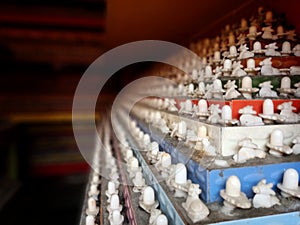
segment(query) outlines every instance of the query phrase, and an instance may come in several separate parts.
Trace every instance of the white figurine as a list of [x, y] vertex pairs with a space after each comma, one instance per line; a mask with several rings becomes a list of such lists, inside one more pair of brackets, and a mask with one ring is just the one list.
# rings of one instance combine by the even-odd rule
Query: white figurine
[[281, 195], [284, 197], [288, 197], [292, 196], [295, 197], [300, 198], [300, 188], [298, 185], [299, 180], [299, 176], [298, 171], [292, 168], [288, 168], [284, 173], [283, 178], [283, 182], [276, 185], [281, 191]]
[[247, 67], [243, 70], [250, 75], [256, 75], [256, 74], [260, 69], [260, 67], [255, 67], [255, 60], [253, 58], [249, 58], [247, 61]]
[[260, 89], [261, 88], [258, 94], [259, 94], [259, 97], [266, 98], [264, 97], [274, 98], [278, 97], [277, 93], [275, 91], [271, 90], [273, 87], [271, 84], [271, 81], [266, 81], [264, 82], [259, 84]]
[[223, 93], [225, 92], [222, 86], [222, 83], [220, 79], [215, 79], [213, 83], [213, 87], [211, 91], [214, 99], [222, 99], [223, 97]]
[[292, 49], [295, 56], [299, 57], [300, 55], [300, 44], [298, 44], [294, 47], [292, 48], [294, 49]]
[[152, 164], [158, 163], [157, 162], [158, 160], [159, 146], [157, 142], [151, 142], [150, 147], [150, 151], [149, 149], [147, 153], [146, 154], [146, 155], [148, 159], [151, 163]]
[[297, 83], [293, 85], [297, 88], [294, 93], [294, 96], [299, 98], [300, 96], [300, 82]]
[[239, 152], [233, 156], [234, 161], [238, 163], [245, 163], [247, 160], [255, 158], [264, 158], [266, 157], [266, 153], [255, 144], [253, 143], [251, 138], [245, 138], [238, 142], [238, 146], [241, 148], [237, 151]]
[[161, 172], [161, 177], [163, 178], [167, 178], [169, 175], [169, 167], [170, 167], [172, 163], [171, 162], [171, 155], [165, 152], [162, 152], [160, 159], [160, 161], [156, 164], [156, 168]]
[[221, 118], [219, 122], [222, 124], [229, 125], [238, 125], [239, 123], [240, 122], [236, 119], [232, 119], [232, 111], [231, 106], [227, 105], [225, 105], [222, 107]]
[[289, 69], [290, 75], [299, 75], [300, 73], [300, 66], [291, 66]]
[[113, 210], [110, 216], [109, 217], [110, 225], [122, 225], [124, 221], [124, 216], [122, 216], [119, 210]]
[[249, 27], [249, 34], [248, 32], [247, 36], [249, 39], [250, 40], [256, 40], [256, 36], [257, 38], [260, 34], [261, 35], [262, 32], [257, 32], [257, 27], [254, 25], [253, 25]]
[[195, 92], [197, 96], [201, 98], [202, 97], [205, 95], [205, 83], [203, 82], [199, 82], [198, 87], [199, 88], [196, 88]]
[[177, 137], [179, 141], [185, 140], [186, 139], [187, 131], [187, 126], [185, 122], [186, 121], [179, 121], [181, 122], [177, 123], [176, 124], [170, 135], [172, 137]]
[[273, 33], [274, 31], [271, 26], [267, 26], [269, 27], [263, 27], [262, 29], [263, 33], [262, 36], [263, 39], [272, 39], [275, 37], [272, 35], [272, 31]]
[[292, 150], [293, 148], [293, 154], [300, 154], [300, 135], [298, 134], [292, 141], [293, 145]]
[[167, 217], [163, 214], [162, 214], [161, 210], [157, 209], [151, 209], [150, 213], [149, 224], [150, 225], [168, 225], [168, 221]]
[[272, 58], [270, 57], [265, 59], [259, 63], [261, 67], [261, 75], [279, 75], [281, 74], [279, 70], [276, 68], [272, 67], [272, 61], [271, 63]]
[[223, 188], [220, 192], [221, 197], [224, 199], [224, 207], [230, 210], [232, 210], [237, 207], [238, 208], [247, 209], [251, 208], [251, 203], [248, 199], [245, 193], [241, 192], [241, 184], [239, 178], [236, 176], [230, 176], [227, 180], [225, 190]]
[[192, 115], [193, 113], [193, 104], [191, 100], [189, 99], [185, 100], [187, 101], [181, 103], [181, 107], [179, 113], [183, 113], [185, 114]]
[[143, 191], [141, 197], [140, 195], [139, 206], [142, 208], [147, 212], [150, 213], [152, 209], [156, 209], [158, 207], [159, 203], [156, 199], [155, 201], [155, 196], [154, 189], [152, 187], [148, 186], [146, 187], [145, 187]]
[[232, 76], [238, 77], [245, 76], [246, 74], [246, 72], [242, 69], [243, 67], [243, 65], [241, 65], [241, 61], [235, 61], [233, 64]]
[[184, 197], [184, 199], [187, 195], [188, 187], [191, 182], [191, 181], [187, 179], [187, 170], [184, 164], [181, 163], [177, 163], [175, 169], [175, 177], [172, 177], [169, 183], [171, 187], [169, 187], [173, 190], [175, 190], [175, 192], [174, 196], [179, 198]]
[[223, 76], [229, 76], [231, 74], [232, 68], [232, 61], [229, 59], [225, 59], [223, 65], [223, 70], [222, 68]]
[[291, 81], [290, 77], [286, 76], [281, 79], [281, 84], [280, 88], [277, 89], [280, 93], [281, 96], [286, 97], [290, 94], [293, 94], [294, 93], [294, 89], [291, 88]]
[[264, 52], [264, 50], [262, 50], [261, 45], [262, 44], [258, 41], [257, 41], [255, 42], [254, 42], [253, 46], [253, 50], [251, 51], [255, 54], [263, 54]]
[[296, 107], [292, 106], [293, 102], [291, 101], [289, 102], [284, 102], [281, 104], [277, 106], [277, 110], [278, 108], [280, 111], [278, 119], [278, 122], [287, 123], [296, 123], [300, 120], [300, 116], [292, 111], [296, 109]]
[[231, 45], [233, 46], [230, 46], [229, 51], [229, 55], [228, 53], [227, 58], [232, 59], [232, 60], [238, 57], [239, 54], [238, 53], [235, 45]]
[[201, 189], [200, 189], [198, 184], [192, 184], [192, 182], [189, 186], [188, 191], [188, 195], [186, 201], [187, 202], [182, 203], [182, 205], [190, 219], [191, 219], [193, 223], [196, 223], [206, 218], [209, 214], [209, 210], [206, 206], [199, 198], [199, 194], [201, 193]]
[[291, 54], [292, 53], [291, 46], [290, 42], [289, 41], [285, 41], [284, 43], [283, 41], [282, 48], [281, 54], [284, 56], [287, 56]]
[[272, 43], [271, 43], [267, 45], [265, 45], [266, 50], [265, 51], [265, 55], [268, 56], [281, 56], [280, 52], [279, 52], [275, 50], [279, 48], [276, 46], [276, 42]]
[[272, 100], [270, 99], [265, 99], [263, 103], [263, 110], [261, 114], [258, 115], [262, 118], [263, 118], [264, 123], [267, 124], [273, 123], [274, 120], [275, 122], [278, 118], [278, 114], [275, 114], [274, 111], [274, 104]]
[[273, 185], [272, 183], [268, 183], [267, 185], [266, 179], [262, 179], [257, 185], [252, 187], [252, 189], [255, 194], [254, 198], [253, 199], [253, 207], [256, 208], [269, 208], [275, 205], [280, 205], [279, 199], [277, 198], [274, 190], [272, 190]]
[[239, 60], [249, 58], [254, 57], [254, 53], [253, 53], [247, 50], [249, 49], [247, 46], [247, 44], [244, 44], [240, 46], [238, 50], [239, 50], [240, 53], [238, 58]]
[[146, 186], [145, 182], [145, 178], [144, 180], [143, 175], [141, 171], [137, 171], [139, 172], [136, 172], [135, 176], [132, 181], [134, 185], [133, 190], [135, 192], [141, 192], [142, 189]]
[[205, 119], [209, 116], [208, 107], [207, 101], [204, 99], [200, 99], [198, 102], [198, 109], [196, 113], [196, 114], [199, 118], [200, 119]]
[[276, 130], [273, 130], [270, 136], [270, 140], [266, 145], [269, 149], [269, 153], [277, 157], [281, 157], [284, 154], [288, 154], [286, 155], [292, 154], [293, 150], [287, 145], [284, 145], [283, 141], [284, 137], [283, 135], [283, 131], [279, 129], [274, 129]]
[[242, 126], [259, 126], [264, 125], [264, 124], [261, 118], [257, 116], [254, 116], [258, 113], [254, 110], [253, 111], [253, 106], [247, 106], [237, 111], [241, 114], [240, 119], [239, 119]]
[[226, 90], [224, 98], [227, 99], [225, 100], [232, 99], [239, 97], [241, 94], [236, 90], [237, 86], [235, 84], [236, 80], [230, 81], [232, 80], [228, 80], [226, 84], [223, 86], [227, 89]]
[[89, 197], [91, 198], [88, 198], [88, 206], [86, 210], [86, 215], [90, 215], [95, 216], [99, 213], [99, 207], [96, 206], [96, 201], [93, 197]]
[[258, 92], [259, 89], [257, 88], [253, 88], [252, 85], [252, 81], [251, 77], [247, 76], [242, 79], [242, 85], [240, 89], [239, 87], [239, 90], [246, 99], [252, 99], [252, 94]]
[[209, 108], [210, 115], [207, 120], [208, 123], [212, 123], [213, 124], [218, 123], [220, 119], [221, 119], [219, 113], [220, 115], [221, 111], [219, 104], [211, 104]]

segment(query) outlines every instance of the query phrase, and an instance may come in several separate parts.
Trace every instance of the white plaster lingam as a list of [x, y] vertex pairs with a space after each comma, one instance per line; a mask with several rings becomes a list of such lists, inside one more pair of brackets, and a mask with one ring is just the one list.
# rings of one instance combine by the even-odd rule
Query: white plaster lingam
[[90, 187], [90, 189], [88, 193], [89, 198], [90, 197], [93, 197], [93, 195], [96, 199], [97, 197], [98, 196], [100, 191], [99, 192], [98, 185], [96, 184], [92, 184]]
[[253, 88], [252, 85], [252, 81], [251, 77], [247, 76], [242, 79], [242, 86], [243, 87], [239, 88], [239, 90], [246, 99], [252, 99], [252, 94], [258, 92], [259, 89], [257, 88]]
[[193, 105], [191, 100], [189, 99], [188, 98], [185, 102], [181, 102], [180, 105], [181, 105], [179, 113], [182, 113], [186, 114], [191, 115], [193, 114]]
[[276, 89], [280, 92], [280, 96], [287, 97], [289, 96], [287, 95], [292, 95], [295, 91], [295, 90], [291, 88], [291, 81], [290, 77], [286, 76], [281, 79], [281, 84], [280, 88]]
[[238, 208], [247, 209], [251, 208], [251, 202], [247, 197], [245, 193], [241, 192], [241, 185], [240, 181], [238, 177], [233, 175], [234, 176], [231, 176], [227, 179], [225, 189], [220, 190], [220, 195], [224, 200], [224, 207], [230, 210], [232, 210], [237, 207]]
[[248, 39], [253, 41], [256, 40], [257, 37], [261, 35], [262, 32], [257, 32], [257, 27], [254, 25], [253, 25], [249, 27], [249, 33], [247, 35]]
[[262, 37], [263, 39], [267, 39], [271, 40], [275, 38], [274, 37], [272, 33], [274, 32], [274, 31], [271, 26], [267, 26], [269, 27], [263, 27], [262, 30], [263, 32]]
[[151, 208], [149, 220], [149, 225], [155, 225], [157, 217], [162, 214], [161, 210], [154, 208], [152, 210]]
[[257, 41], [255, 42], [254, 42], [253, 46], [253, 50], [251, 51], [255, 54], [263, 54], [264, 52], [264, 50], [262, 50], [261, 45], [262, 44], [258, 41]]
[[262, 179], [261, 181], [257, 183], [257, 185], [252, 187], [253, 192], [255, 193], [253, 200], [253, 207], [256, 208], [269, 208], [275, 205], [280, 205], [279, 199], [276, 196], [276, 194], [274, 190], [272, 190], [273, 184], [274, 183], [268, 183], [267, 185], [266, 179]]
[[199, 198], [199, 194], [201, 193], [201, 189], [200, 189], [198, 184], [195, 184], [191, 183], [188, 188], [188, 195], [186, 200], [182, 205], [186, 212], [189, 217], [192, 221], [194, 223], [198, 222], [206, 218], [209, 214], [209, 210], [206, 206]]
[[169, 171], [170, 173], [169, 169], [172, 163], [171, 160], [171, 155], [165, 152], [163, 152], [160, 158], [160, 162], [157, 164], [156, 165], [157, 169], [160, 171], [162, 179], [163, 178], [167, 178], [169, 175]]
[[198, 112], [197, 110], [196, 114], [199, 118], [200, 119], [205, 119], [209, 116], [208, 107], [207, 101], [204, 99], [200, 99], [198, 102]]
[[136, 192], [141, 192], [144, 187], [146, 186], [145, 179], [144, 180], [143, 175], [141, 171], [137, 171], [139, 172], [136, 172], [135, 176], [132, 180], [133, 184], [134, 184], [133, 191]]
[[257, 73], [260, 69], [260, 67], [255, 67], [255, 60], [253, 58], [249, 58], [248, 60], [247, 58], [247, 66], [244, 70], [247, 74], [252, 75], [256, 75]]
[[146, 155], [148, 159], [151, 163], [151, 164], [155, 164], [157, 161], [158, 160], [159, 146], [157, 142], [151, 142], [150, 146], [150, 150], [146, 153]]
[[190, 180], [187, 180], [187, 170], [184, 164], [180, 163], [177, 163], [175, 169], [175, 175], [170, 181], [171, 189], [175, 190], [174, 196], [179, 198], [184, 197], [184, 199], [187, 195], [188, 187], [191, 182]]
[[239, 123], [240, 122], [236, 119], [232, 119], [232, 110], [230, 106], [229, 105], [225, 105], [222, 107], [221, 118], [219, 122], [226, 125], [238, 125]]
[[238, 97], [242, 94], [240, 93], [236, 90], [237, 86], [238, 85], [235, 85], [236, 80], [230, 81], [232, 80], [228, 80], [226, 84], [224, 86], [226, 89], [224, 97], [226, 100], [231, 99], [233, 99]]
[[286, 155], [292, 154], [293, 150], [287, 145], [284, 145], [284, 138], [283, 131], [279, 129], [274, 129], [276, 130], [273, 130], [270, 136], [270, 140], [269, 141], [266, 145], [269, 149], [269, 153], [277, 157], [281, 157], [284, 154], [288, 154]]
[[128, 166], [127, 170], [129, 174], [129, 177], [132, 178], [134, 177], [137, 172], [141, 171], [141, 167], [139, 165], [138, 159], [136, 157], [132, 157], [130, 161], [128, 162]]
[[139, 150], [142, 151], [148, 151], [149, 146], [150, 142], [150, 138], [149, 134], [144, 134], [142, 141], [142, 145], [140, 146], [143, 147]]
[[289, 56], [292, 52], [291, 45], [289, 41], [286, 41], [282, 43], [282, 49], [281, 54], [284, 56]]
[[299, 116], [298, 114], [293, 112], [293, 110], [296, 110], [296, 107], [292, 106], [293, 102], [291, 101], [287, 102], [284, 102], [276, 107], [278, 108], [276, 109], [280, 110], [280, 111], [277, 122], [284, 123], [295, 123], [299, 122], [300, 118], [300, 114]]
[[156, 199], [155, 201], [155, 196], [154, 189], [150, 186], [146, 186], [143, 191], [139, 201], [139, 206], [147, 212], [150, 213], [152, 209], [156, 209], [158, 207], [159, 203]]
[[299, 176], [298, 171], [292, 168], [290, 168], [286, 170], [283, 175], [283, 181], [282, 183], [278, 183], [277, 186], [281, 191], [281, 195], [284, 197], [288, 197], [292, 196], [295, 197], [300, 198], [300, 188], [298, 185], [299, 180]]
[[222, 86], [222, 83], [220, 79], [215, 79], [213, 83], [213, 89], [211, 91], [214, 99], [223, 99], [223, 93], [225, 92]]
[[124, 220], [124, 217], [119, 210], [113, 210], [110, 216], [109, 215], [109, 219], [110, 225], [119, 225], [123, 224]]
[[240, 108], [238, 112], [241, 114], [240, 119], [239, 119], [242, 126], [260, 126], [264, 125], [264, 124], [261, 118], [255, 115], [258, 113], [254, 110], [253, 111], [253, 106], [245, 106], [245, 107], [241, 109]]
[[233, 158], [236, 163], [245, 163], [247, 160], [255, 158], [265, 158], [266, 156], [266, 154], [264, 150], [259, 148], [255, 143], [253, 143], [251, 138], [247, 138], [247, 137], [238, 142], [239, 149], [237, 154], [234, 155]]
[[108, 188], [105, 193], [108, 199], [107, 198], [107, 202], [110, 202], [111, 198], [112, 195], [114, 194], [118, 194], [118, 190], [117, 190], [114, 182], [110, 181], [108, 183]]
[[180, 121], [180, 122], [176, 124], [174, 129], [172, 131], [170, 136], [173, 137], [177, 137], [179, 141], [185, 140], [186, 139], [187, 131], [187, 126], [185, 122], [186, 121]]
[[272, 100], [270, 99], [265, 99], [263, 103], [263, 108], [262, 113], [259, 114], [260, 117], [263, 118], [264, 123], [266, 124], [270, 124], [277, 120], [278, 118], [278, 114], [275, 114], [274, 111], [274, 104]]
[[229, 48], [229, 55], [227, 55], [227, 59], [228, 58], [232, 60], [238, 57], [239, 54], [238, 53], [235, 45], [231, 45]]
[[223, 70], [222, 68], [223, 76], [230, 76], [232, 69], [232, 61], [229, 59], [225, 59], [223, 65]]
[[201, 81], [200, 83], [199, 81], [198, 87], [195, 91], [197, 96], [201, 98], [202, 97], [204, 96], [206, 91], [205, 90], [205, 83]]
[[271, 81], [266, 81], [259, 84], [260, 89], [261, 88], [258, 93], [259, 97], [266, 98], [266, 97], [271, 98], [277, 98], [278, 96], [276, 92], [272, 90], [273, 86], [271, 83]]
[[206, 65], [205, 67], [205, 71], [204, 76], [206, 78], [212, 77], [213, 76], [212, 67], [210, 65]]
[[93, 197], [89, 197], [88, 200], [88, 206], [86, 210], [86, 215], [90, 215], [95, 216], [99, 213], [99, 207], [96, 206], [96, 201]]
[[158, 215], [158, 216], [155, 221], [154, 225], [168, 225], [168, 221], [167, 217], [163, 214], [162, 214]]
[[107, 205], [107, 210], [110, 214], [111, 213], [113, 212], [111, 211], [118, 210], [121, 212], [123, 207], [120, 203], [120, 200], [118, 195], [117, 194], [113, 194], [111, 197], [111, 200], [108, 206]]
[[85, 224], [88, 225], [95, 225], [95, 217], [92, 215], [87, 215], [85, 220]]

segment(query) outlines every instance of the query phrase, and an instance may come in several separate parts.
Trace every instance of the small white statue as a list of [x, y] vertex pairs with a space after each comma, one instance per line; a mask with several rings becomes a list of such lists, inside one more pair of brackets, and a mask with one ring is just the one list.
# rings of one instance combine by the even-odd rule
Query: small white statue
[[239, 77], [247, 75], [247, 73], [242, 69], [243, 67], [243, 65], [241, 65], [241, 61], [235, 61], [232, 66], [233, 68], [232, 72], [232, 76]]
[[292, 154], [293, 150], [287, 145], [284, 144], [283, 140], [284, 138], [283, 131], [279, 129], [274, 129], [276, 130], [273, 130], [270, 136], [270, 140], [266, 145], [269, 149], [269, 153], [274, 156], [279, 157], [280, 157], [284, 154], [288, 155], [291, 154]]
[[176, 124], [170, 135], [172, 137], [177, 137], [179, 141], [185, 140], [186, 139], [187, 131], [187, 127], [185, 121], [179, 121], [181, 122], [177, 123]]
[[289, 73], [290, 71], [290, 75], [300, 75], [300, 66], [291, 66], [290, 69]]
[[266, 50], [265, 51], [265, 55], [268, 56], [281, 56], [281, 53], [275, 50], [279, 48], [276, 46], [276, 42], [273, 43], [271, 43], [267, 45], [265, 45]]
[[213, 83], [213, 89], [211, 91], [213, 96], [211, 96], [215, 99], [222, 99], [223, 97], [223, 93], [225, 92], [222, 86], [222, 83], [220, 79], [215, 79]]
[[169, 182], [169, 186], [171, 190], [175, 190], [174, 196], [180, 198], [184, 197], [185, 198], [187, 196], [188, 188], [191, 183], [191, 181], [187, 179], [187, 170], [185, 165], [181, 163], [177, 163], [175, 169], [175, 176], [171, 178]]
[[259, 63], [261, 67], [261, 75], [279, 75], [281, 74], [279, 70], [276, 68], [272, 67], [272, 60], [271, 62], [272, 58], [270, 57], [265, 59]]
[[256, 116], [257, 113], [254, 109], [253, 111], [253, 106], [250, 105], [238, 110], [238, 112], [243, 115], [240, 116], [240, 122], [242, 126], [259, 126], [264, 125], [264, 124], [261, 117]]
[[280, 111], [278, 119], [279, 121], [277, 122], [290, 123], [297, 123], [299, 121], [300, 117], [298, 114], [293, 112], [296, 108], [297, 107], [292, 106], [293, 102], [291, 101], [289, 102], [285, 102], [277, 106], [277, 110], [278, 108]]
[[186, 201], [187, 202], [182, 203], [182, 205], [190, 219], [191, 219], [193, 223], [196, 223], [206, 218], [209, 214], [209, 210], [206, 206], [199, 198], [199, 194], [201, 193], [201, 189], [200, 189], [198, 184], [193, 184], [191, 183], [188, 188], [188, 195]]
[[159, 206], [159, 202], [155, 199], [155, 194], [154, 189], [150, 186], [148, 186], [144, 188], [142, 193], [139, 199], [139, 206], [147, 212], [150, 213], [151, 211], [151, 210], [155, 209]]
[[247, 50], [249, 49], [247, 46], [247, 44], [244, 44], [240, 46], [238, 50], [239, 50], [240, 53], [238, 59], [241, 60], [239, 59], [244, 59], [254, 57], [254, 53], [253, 53]]
[[245, 193], [241, 192], [241, 184], [239, 178], [236, 176], [231, 176], [227, 179], [225, 189], [220, 190], [220, 195], [224, 200], [224, 208], [227, 209], [222, 211], [229, 211], [229, 212], [236, 208], [248, 209], [251, 208], [251, 202], [247, 197]]
[[297, 44], [294, 48], [293, 46], [293, 50], [292, 48], [294, 55], [299, 57], [300, 55], [300, 44]]
[[255, 144], [253, 143], [251, 138], [245, 138], [238, 142], [238, 145], [240, 148], [238, 152], [238, 153], [233, 156], [234, 161], [238, 163], [243, 163], [250, 159], [257, 158], [264, 158], [266, 157], [266, 153]]
[[209, 108], [208, 109], [210, 113], [210, 115], [207, 120], [208, 123], [212, 123], [213, 124], [218, 123], [221, 118], [219, 114], [221, 113], [220, 105], [218, 104], [211, 104]]
[[275, 91], [271, 90], [273, 87], [271, 84], [271, 81], [266, 81], [264, 82], [259, 84], [260, 89], [261, 88], [258, 94], [259, 94], [259, 96], [264, 98], [265, 97], [274, 98], [278, 97], [277, 93]]
[[298, 134], [292, 141], [293, 145], [292, 150], [293, 148], [293, 154], [300, 154], [300, 135]]
[[300, 96], [300, 82], [297, 83], [293, 85], [297, 88], [294, 93], [294, 96], [299, 98]]
[[294, 30], [289, 30], [285, 33], [287, 33], [287, 37], [286, 38], [287, 40], [296, 41], [295, 37], [297, 36], [296, 31]]
[[207, 84], [206, 87], [206, 92], [204, 96], [206, 99], [211, 99], [213, 96], [212, 92], [213, 88], [213, 84]]
[[298, 171], [292, 168], [289, 168], [284, 172], [283, 179], [282, 183], [278, 183], [277, 186], [281, 191], [281, 195], [284, 197], [291, 197], [291, 196], [295, 197], [300, 198], [300, 188], [298, 184], [299, 180], [299, 176]]
[[227, 99], [225, 100], [232, 99], [239, 97], [241, 94], [236, 90], [237, 86], [238, 85], [235, 85], [236, 80], [230, 81], [232, 80], [228, 80], [226, 84], [223, 86], [227, 89], [226, 90], [224, 98]]
[[267, 185], [266, 179], [262, 179], [257, 185], [252, 187], [252, 189], [255, 194], [254, 198], [253, 199], [253, 207], [256, 208], [269, 208], [275, 205], [280, 205], [279, 199], [277, 198], [274, 190], [272, 190], [273, 185], [272, 183], [268, 183]]
[[262, 36], [263, 39], [272, 39], [275, 37], [272, 35], [272, 31], [273, 33], [274, 31], [271, 26], [267, 26], [269, 27], [263, 27], [262, 29], [263, 33]]
[[250, 40], [256, 40], [256, 36], [257, 38], [260, 34], [261, 35], [262, 32], [257, 32], [257, 28], [256, 25], [253, 25], [249, 27], [249, 34], [248, 32], [247, 36], [249, 39]]

